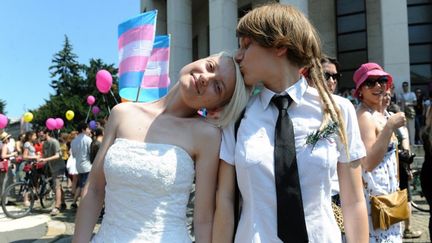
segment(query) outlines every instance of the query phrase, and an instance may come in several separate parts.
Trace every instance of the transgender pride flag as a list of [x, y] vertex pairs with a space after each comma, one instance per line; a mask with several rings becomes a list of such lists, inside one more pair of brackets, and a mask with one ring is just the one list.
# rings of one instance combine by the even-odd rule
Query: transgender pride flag
[[155, 34], [157, 10], [146, 12], [125, 22], [120, 24], [118, 28], [119, 67], [119, 92], [121, 97], [128, 100], [136, 100], [144, 75], [145, 70], [149, 61], [152, 51], [155, 38]]
[[167, 94], [170, 82], [169, 75], [170, 39], [170, 35], [163, 35], [159, 36], [156, 36], [154, 42], [153, 49], [142, 79], [140, 92], [138, 100], [140, 102], [147, 102], [159, 99], [160, 98]]

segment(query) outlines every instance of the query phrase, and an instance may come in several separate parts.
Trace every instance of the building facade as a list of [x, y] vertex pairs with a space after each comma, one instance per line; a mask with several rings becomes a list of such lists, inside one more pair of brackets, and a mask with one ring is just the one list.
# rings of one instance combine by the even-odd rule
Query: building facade
[[[317, 29], [320, 35], [324, 51], [327, 55], [338, 58], [342, 66], [342, 79], [339, 84], [339, 91], [352, 88], [354, 84], [352, 80], [353, 73], [361, 64], [369, 61], [379, 63], [385, 70], [393, 75], [397, 92], [401, 92], [402, 82], [407, 81], [411, 83], [411, 89], [421, 88], [426, 95], [432, 87], [432, 0], [279, 0], [280, 3], [293, 5], [305, 13]], [[158, 8], [157, 34], [171, 34], [171, 48], [170, 75], [173, 85], [178, 77], [178, 72], [182, 66], [194, 60], [222, 51], [234, 52], [238, 45], [238, 41], [235, 35], [237, 20], [253, 7], [269, 1], [265, 0], [141, 0], [141, 12]]]

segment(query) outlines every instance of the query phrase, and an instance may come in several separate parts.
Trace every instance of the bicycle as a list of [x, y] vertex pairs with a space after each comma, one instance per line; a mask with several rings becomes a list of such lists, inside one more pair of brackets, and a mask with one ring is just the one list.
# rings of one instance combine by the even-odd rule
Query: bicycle
[[3, 210], [7, 217], [13, 218], [15, 219], [25, 217], [31, 213], [35, 205], [35, 200], [39, 199], [40, 205], [43, 208], [48, 208], [53, 205], [55, 198], [55, 193], [52, 186], [53, 185], [52, 178], [48, 177], [43, 171], [43, 167], [42, 163], [32, 162], [22, 162], [26, 163], [23, 169], [25, 173], [25, 177], [23, 181], [15, 182], [6, 188], [1, 197], [1, 205]]

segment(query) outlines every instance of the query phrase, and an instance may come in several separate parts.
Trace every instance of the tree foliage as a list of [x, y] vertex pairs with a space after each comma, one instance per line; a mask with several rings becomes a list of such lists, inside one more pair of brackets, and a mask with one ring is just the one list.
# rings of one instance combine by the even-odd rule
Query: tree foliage
[[7, 104], [5, 100], [0, 99], [0, 114], [5, 114], [5, 112], [6, 104]]
[[[102, 120], [109, 115], [109, 110], [116, 104], [116, 100], [120, 99], [118, 95], [113, 96], [118, 93], [117, 78], [116, 79], [118, 70], [114, 67], [114, 64], [106, 64], [100, 59], [90, 59], [89, 64], [80, 64], [77, 60], [78, 56], [73, 51], [73, 47], [66, 35], [63, 48], [53, 56], [52, 64], [49, 68], [52, 79], [50, 85], [54, 90], [54, 94], [50, 94], [49, 99], [45, 100], [45, 104], [36, 109], [31, 111], [34, 116], [32, 123], [36, 129], [44, 129], [46, 119], [51, 118], [62, 118], [65, 123], [64, 131], [70, 131], [75, 129], [79, 123], [94, 120]], [[105, 69], [111, 73], [113, 77], [112, 93], [102, 94], [97, 90], [95, 78], [97, 71]], [[101, 112], [96, 116], [90, 111], [91, 107], [87, 104], [86, 100], [89, 95], [93, 95], [96, 99], [95, 105], [100, 107]], [[65, 112], [71, 109], [75, 115], [72, 121], [68, 121], [65, 117]]]

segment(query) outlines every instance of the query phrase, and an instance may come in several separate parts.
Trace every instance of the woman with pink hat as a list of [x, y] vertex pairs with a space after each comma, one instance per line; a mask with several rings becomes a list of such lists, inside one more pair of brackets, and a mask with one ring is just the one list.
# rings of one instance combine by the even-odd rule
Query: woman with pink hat
[[370, 201], [369, 197], [373, 196], [389, 194], [395, 192], [398, 188], [396, 151], [397, 139], [394, 134], [395, 130], [405, 125], [406, 121], [404, 113], [400, 112], [392, 115], [387, 118], [380, 112], [383, 98], [387, 89], [389, 89], [392, 83], [392, 76], [386, 72], [376, 63], [367, 63], [360, 66], [356, 71], [353, 78], [356, 86], [355, 95], [361, 102], [357, 109], [357, 115], [362, 139], [367, 151], [367, 155], [362, 161], [362, 175], [364, 183], [369, 219], [369, 232], [370, 242], [402, 242], [401, 227], [401, 223], [397, 223], [390, 226], [388, 230], [374, 229], [372, 223]]

